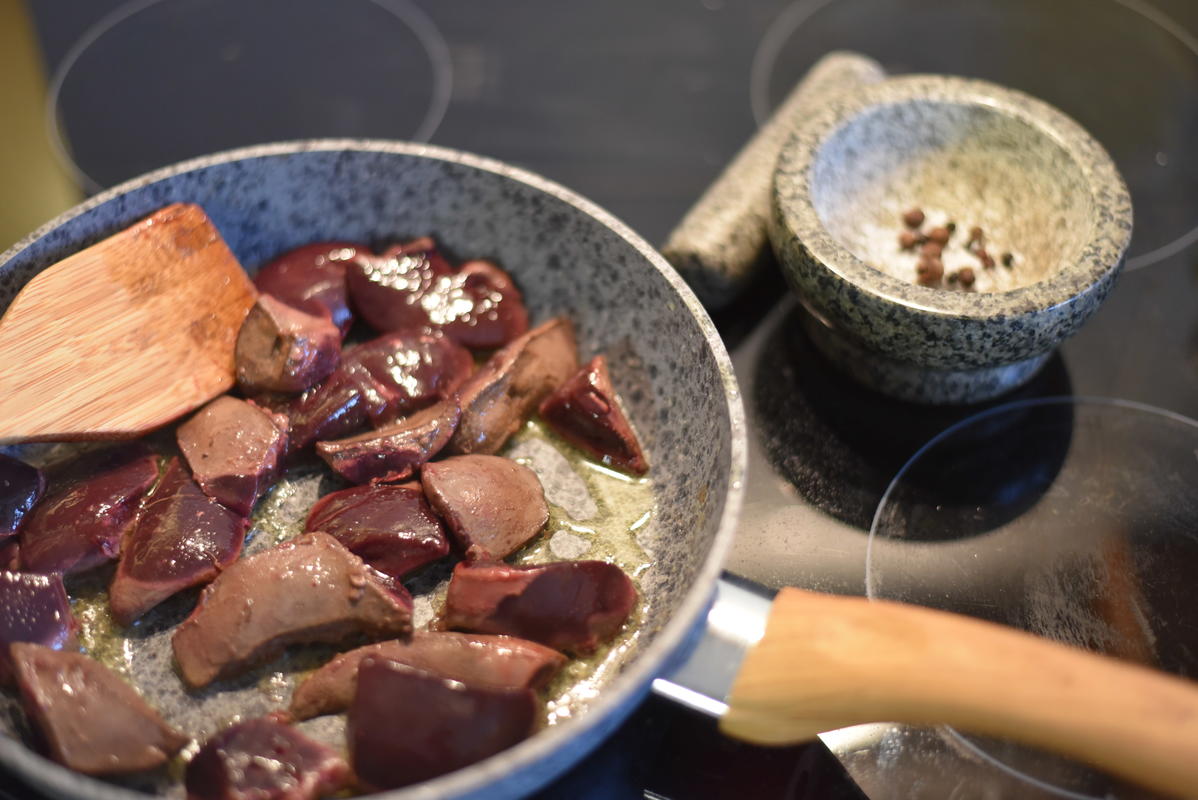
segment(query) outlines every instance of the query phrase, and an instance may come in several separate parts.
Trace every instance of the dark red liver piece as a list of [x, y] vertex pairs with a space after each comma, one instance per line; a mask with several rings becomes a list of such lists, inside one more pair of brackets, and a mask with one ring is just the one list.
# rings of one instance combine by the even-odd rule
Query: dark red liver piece
[[528, 318], [521, 294], [509, 275], [492, 262], [484, 260], [467, 261], [455, 270], [444, 259], [431, 238], [423, 237], [387, 250], [382, 256], [359, 255], [347, 269], [347, 284], [355, 307], [364, 319], [378, 331], [418, 329], [439, 329], [463, 346], [491, 350], [504, 345], [527, 330]]
[[0, 570], [17, 571], [20, 569], [19, 553], [20, 548], [19, 539], [14, 537], [0, 542]]
[[462, 416], [449, 448], [450, 452], [495, 454], [513, 433], [528, 419], [541, 401], [578, 370], [574, 328], [567, 318], [556, 318], [543, 323], [492, 355], [485, 365], [466, 381], [459, 393]]
[[270, 413], [249, 402], [225, 395], [213, 400], [177, 429], [177, 441], [198, 485], [206, 494], [242, 516], [248, 516], [256, 500], [277, 481], [287, 444], [287, 420], [285, 416]]
[[570, 653], [589, 654], [618, 631], [629, 616], [636, 600], [636, 591], [630, 579], [617, 566], [601, 561], [569, 561], [522, 567], [503, 564], [457, 564], [448, 588], [444, 617], [446, 627], [480, 632], [515, 635]]
[[536, 714], [536, 701], [532, 690], [483, 688], [445, 679], [395, 661], [371, 656], [362, 660], [359, 668], [356, 692], [348, 714], [347, 736], [353, 768], [363, 788], [373, 791], [392, 789], [427, 780], [473, 764], [514, 745], [533, 732]]
[[18, 533], [24, 520], [45, 491], [46, 484], [44, 475], [40, 470], [17, 459], [0, 454], [0, 543]]
[[369, 423], [364, 400], [354, 374], [338, 368], [323, 383], [309, 390], [284, 407], [290, 423], [289, 432], [289, 453], [294, 454], [305, 450], [318, 440], [344, 437], [361, 429]]
[[566, 662], [566, 658], [555, 650], [517, 637], [449, 632], [415, 632], [409, 641], [388, 641], [364, 646], [338, 656], [308, 677], [294, 692], [290, 709], [297, 720], [346, 710], [353, 699], [360, 662], [370, 656], [385, 658], [474, 686], [504, 689], [538, 689], [546, 685]]
[[60, 652], [30, 642], [12, 645], [12, 658], [24, 709], [54, 760], [75, 771], [93, 775], [120, 774], [158, 768], [187, 743], [188, 738], [168, 726], [156, 710], [149, 706], [135, 689], [100, 663], [80, 653]]
[[27, 518], [21, 534], [20, 564], [23, 570], [46, 573], [57, 572], [66, 574], [84, 571], [113, 559], [119, 554], [124, 533], [133, 522], [140, 503], [158, 478], [158, 457], [144, 445], [130, 442], [87, 454], [50, 472], [48, 493]]
[[235, 349], [237, 384], [243, 391], [251, 394], [265, 392], [300, 393], [325, 379], [336, 367], [340, 361], [341, 332], [326, 316], [310, 314], [290, 306], [268, 294], [260, 294], [256, 303], [248, 313], [239, 332]]
[[246, 518], [207, 496], [188, 474], [180, 459], [172, 458], [152, 495], [148, 499], [127, 537], [109, 594], [110, 606], [115, 618], [126, 626], [164, 600], [183, 589], [209, 582], [223, 569], [236, 560], [241, 551], [248, 522]]
[[619, 405], [603, 355], [598, 355], [542, 402], [539, 409], [540, 416], [563, 438], [605, 462], [637, 474], [643, 474], [649, 469], [635, 433]]
[[448, 554], [449, 544], [443, 526], [432, 510], [419, 487], [380, 484], [355, 487], [325, 495], [314, 504], [306, 523], [305, 531], [322, 531], [332, 536], [374, 568], [397, 579]]
[[360, 252], [369, 252], [366, 248], [347, 242], [319, 242], [291, 250], [261, 268], [253, 280], [260, 292], [272, 295], [287, 304], [311, 314], [327, 316], [339, 329], [343, 337], [350, 328], [353, 318], [348, 306], [345, 276], [347, 263]]
[[548, 508], [540, 481], [531, 469], [508, 459], [489, 455], [468, 455], [453, 457], [425, 465], [421, 477], [424, 492], [433, 508], [444, 521], [469, 560], [501, 560], [538, 534], [548, 521]]
[[469, 351], [439, 333], [400, 332], [385, 335], [345, 351], [340, 367], [320, 386], [303, 395], [290, 411], [292, 448], [298, 451], [318, 440], [334, 440], [356, 432], [368, 423], [378, 426], [452, 396], [474, 369], [474, 363]]
[[435, 404], [373, 431], [345, 439], [317, 442], [316, 449], [321, 458], [340, 476], [353, 483], [364, 483], [370, 481], [396, 481], [405, 479], [444, 447], [451, 438], [460, 417], [460, 410], [455, 399], [449, 399]]
[[10, 646], [18, 642], [30, 642], [56, 649], [74, 649], [78, 647], [76, 635], [79, 626], [72, 615], [61, 576], [11, 572], [0, 570], [0, 644], [0, 685], [11, 685], [13, 677]]
[[314, 642], [337, 642], [362, 633], [376, 639], [408, 634], [411, 630], [411, 602], [404, 603], [376, 580], [371, 569], [334, 539], [323, 533], [310, 533], [237, 562], [225, 569], [204, 591], [194, 612], [178, 627], [172, 637], [172, 647], [182, 677], [189, 686], [200, 687], [218, 679], [233, 676], [280, 653], [289, 644]]
[[185, 785], [189, 800], [310, 800], [336, 792], [348, 785], [351, 776], [347, 763], [331, 749], [311, 739], [289, 725], [271, 715], [234, 724], [209, 739], [188, 764], [185, 774]]

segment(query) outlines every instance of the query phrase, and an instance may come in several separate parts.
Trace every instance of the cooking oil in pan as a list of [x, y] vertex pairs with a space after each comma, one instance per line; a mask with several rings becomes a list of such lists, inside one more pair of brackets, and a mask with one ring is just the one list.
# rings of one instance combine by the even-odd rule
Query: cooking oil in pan
[[627, 475], [589, 459], [546, 429], [538, 420], [531, 421], [514, 437], [505, 454], [539, 473], [550, 504], [550, 517], [544, 533], [510, 559], [517, 564], [533, 564], [564, 560], [597, 559], [615, 564], [631, 577], [638, 590], [638, 602], [620, 634], [589, 657], [572, 659], [547, 689], [546, 721], [550, 726], [568, 719], [583, 709], [620, 670], [624, 663], [635, 653], [641, 623], [649, 611], [641, 579], [652, 563], [652, 556], [645, 543], [655, 510], [651, 480]]
[[[595, 558], [616, 564], [631, 577], [638, 590], [638, 602], [629, 620], [617, 637], [588, 658], [572, 659], [545, 692], [545, 724], [555, 725], [581, 712], [636, 652], [641, 625], [650, 612], [642, 585], [654, 557], [646, 543], [656, 512], [652, 481], [622, 473], [589, 459], [534, 419], [517, 433], [502, 453], [536, 471], [543, 484], [550, 511], [548, 524], [539, 536], [508, 560], [519, 565]], [[287, 707], [293, 688], [311, 671], [333, 655], [335, 648], [322, 645], [289, 648], [282, 656], [233, 681], [225, 681], [198, 692], [187, 691], [174, 671], [169, 636], [195, 605], [200, 591], [191, 590], [172, 597], [130, 629], [121, 628], [109, 613], [107, 590], [114, 569], [111, 565], [67, 580], [82, 649], [139, 687], [150, 703], [161, 710], [169, 722], [193, 737], [192, 746], [231, 722]], [[293, 467], [256, 508], [244, 550], [246, 555], [265, 550], [302, 533], [308, 511], [319, 496], [346, 487], [322, 466], [315, 463]], [[453, 565], [439, 563], [407, 582], [416, 599], [415, 626], [428, 627], [440, 613]], [[333, 716], [301, 722], [302, 730], [335, 747], [344, 747], [344, 717]], [[179, 797], [178, 774], [184, 759], [176, 759], [169, 774], [120, 781], [134, 788]], [[31, 454], [28, 447], [22, 457], [43, 464], [84, 449], [73, 445]], [[156, 450], [171, 453], [173, 443], [164, 440]], [[0, 730], [13, 726], [0, 717]]]

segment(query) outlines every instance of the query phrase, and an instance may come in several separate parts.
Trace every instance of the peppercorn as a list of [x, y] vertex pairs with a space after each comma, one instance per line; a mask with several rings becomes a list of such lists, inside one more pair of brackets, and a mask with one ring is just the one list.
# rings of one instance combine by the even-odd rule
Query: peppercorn
[[921, 235], [912, 231], [904, 231], [899, 234], [899, 243], [902, 250], [911, 250], [924, 239]]
[[956, 274], [958, 280], [962, 287], [968, 289], [973, 286], [975, 279], [974, 271], [969, 266], [958, 270]]
[[994, 259], [988, 254], [984, 248], [979, 247], [975, 252], [975, 254], [980, 261], [985, 269], [992, 269], [995, 265]]
[[955, 222], [950, 221], [946, 223], [945, 227], [948, 231], [950, 235], [954, 234], [957, 226]]
[[966, 247], [971, 247], [975, 244], [980, 247], [984, 244], [984, 233], [981, 227], [975, 226], [969, 230], [969, 237], [966, 243]]
[[929, 286], [938, 284], [942, 278], [944, 273], [944, 269], [942, 261], [938, 258], [932, 258], [928, 257], [922, 259], [916, 266], [918, 281], [921, 285], [925, 285]]
[[951, 236], [950, 233], [946, 227], [941, 226], [931, 229], [927, 235], [928, 240], [935, 242], [943, 246], [947, 244]]
[[923, 244], [920, 251], [922, 257], [937, 258], [941, 257], [943, 249], [943, 245], [935, 241], [928, 241]]
[[910, 228], [916, 229], [920, 227], [925, 220], [925, 214], [920, 208], [916, 207], [909, 210], [902, 215], [903, 222]]
[[1004, 252], [1001, 257], [1001, 261], [1004, 267], [1009, 268], [1013, 267], [1013, 262], [1014, 258], [1012, 253], [1008, 252]]

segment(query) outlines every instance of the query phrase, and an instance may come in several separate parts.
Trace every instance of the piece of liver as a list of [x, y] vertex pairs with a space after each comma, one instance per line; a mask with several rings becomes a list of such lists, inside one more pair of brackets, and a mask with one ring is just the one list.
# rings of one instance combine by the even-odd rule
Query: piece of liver
[[444, 613], [444, 624], [448, 628], [519, 636], [565, 652], [582, 655], [593, 653], [598, 645], [614, 636], [628, 618], [636, 601], [636, 590], [628, 576], [615, 565], [601, 561], [566, 561], [523, 567], [501, 564], [457, 564], [449, 585]]
[[237, 722], [208, 739], [187, 766], [184, 779], [188, 800], [311, 800], [336, 793], [349, 784], [351, 777], [349, 767], [343, 758], [330, 748], [313, 740], [274, 715]]
[[339, 329], [343, 337], [354, 322], [349, 308], [345, 278], [346, 264], [360, 252], [369, 253], [368, 249], [354, 243], [333, 241], [313, 243], [288, 251], [262, 267], [253, 280], [260, 292], [272, 295], [285, 303], [308, 313], [327, 316]]
[[23, 570], [46, 573], [56, 572], [66, 574], [85, 571], [116, 558], [121, 550], [123, 536], [133, 523], [140, 504], [158, 478], [159, 458], [142, 443], [126, 443], [91, 452], [49, 471], [47, 494], [28, 516], [21, 534], [20, 564]]
[[353, 487], [323, 496], [313, 505], [305, 526], [306, 532], [322, 531], [332, 536], [374, 568], [398, 580], [407, 574], [447, 555], [450, 548], [443, 526], [429, 505], [419, 485], [396, 485], [377, 484]]
[[468, 379], [459, 392], [462, 416], [448, 449], [454, 453], [466, 453], [495, 454], [513, 433], [528, 419], [542, 400], [578, 370], [578, 363], [573, 325], [568, 319], [560, 317], [549, 320], [531, 330], [491, 356], [484, 366]]
[[537, 535], [548, 521], [548, 507], [539, 478], [531, 469], [506, 458], [487, 455], [467, 455], [453, 457], [424, 465], [421, 475], [423, 489], [433, 509], [444, 521], [468, 560], [501, 560]]
[[317, 532], [304, 535], [229, 566], [204, 591], [195, 610], [173, 633], [172, 646], [183, 680], [194, 689], [233, 675], [278, 655], [289, 644], [313, 642], [338, 642], [361, 633], [375, 639], [406, 634], [411, 631], [411, 604], [403, 605], [392, 593], [378, 583], [365, 563], [329, 535]]
[[6, 540], [0, 541], [0, 570], [16, 571], [20, 571], [20, 562], [19, 558], [20, 544], [18, 538], [13, 537]]
[[341, 366], [321, 385], [301, 396], [290, 410], [292, 450], [300, 450], [319, 440], [335, 440], [357, 432], [368, 424], [380, 426], [452, 396], [475, 368], [473, 359], [468, 350], [437, 332], [396, 332], [368, 341], [345, 351]]
[[555, 432], [571, 443], [605, 463], [638, 474], [644, 474], [649, 468], [636, 435], [621, 408], [607, 368], [604, 356], [598, 354], [583, 368], [542, 401], [539, 408], [539, 414]]
[[18, 533], [26, 517], [44, 493], [46, 486], [44, 472], [18, 459], [0, 453], [0, 543]]
[[17, 643], [11, 647], [14, 669], [24, 709], [52, 758], [70, 769], [90, 775], [121, 774], [153, 769], [162, 765], [188, 742], [188, 738], [169, 726], [134, 688], [102, 664], [80, 653], [59, 651], [31, 643]]
[[55, 649], [73, 650], [78, 648], [77, 633], [79, 626], [72, 613], [61, 575], [57, 574], [47, 575], [0, 570], [0, 639], [0, 685], [11, 685], [13, 678], [10, 646], [19, 642], [29, 642]]
[[484, 688], [442, 678], [395, 661], [373, 656], [363, 659], [359, 667], [356, 691], [347, 716], [347, 736], [353, 768], [363, 789], [374, 791], [393, 789], [427, 780], [473, 764], [512, 746], [530, 735], [535, 728], [536, 700], [532, 690]]
[[528, 318], [521, 294], [510, 276], [490, 260], [471, 260], [455, 269], [445, 260], [430, 237], [423, 237], [391, 248], [380, 256], [360, 254], [347, 269], [347, 283], [353, 303], [365, 321], [378, 331], [438, 329], [467, 348], [493, 349], [504, 345], [527, 330]]
[[242, 516], [248, 516], [256, 502], [277, 480], [287, 448], [287, 420], [285, 416], [268, 412], [251, 402], [224, 395], [212, 401], [177, 429], [177, 441], [196, 482], [206, 494]]
[[248, 313], [239, 332], [235, 347], [236, 378], [239, 388], [248, 394], [264, 392], [298, 393], [306, 390], [328, 377], [340, 362], [341, 332], [327, 316], [310, 314], [288, 305], [268, 294], [260, 294], [257, 301]]
[[290, 708], [292, 715], [299, 720], [346, 710], [353, 698], [360, 661], [369, 656], [386, 658], [447, 678], [475, 686], [504, 689], [541, 689], [552, 679], [566, 662], [566, 658], [555, 650], [517, 637], [453, 632], [415, 632], [408, 641], [395, 640], [367, 645], [340, 655], [310, 675], [294, 692]]
[[156, 605], [183, 589], [207, 583], [239, 557], [248, 525], [248, 519], [206, 495], [192, 478], [179, 458], [172, 458], [152, 495], [148, 498], [125, 540], [117, 570], [109, 591], [109, 603], [115, 619], [123, 625], [129, 625]]
[[369, 481], [396, 481], [406, 479], [449, 443], [460, 417], [460, 411], [455, 397], [434, 404], [370, 432], [343, 439], [318, 442], [316, 448], [318, 455], [340, 476], [353, 483], [365, 483]]

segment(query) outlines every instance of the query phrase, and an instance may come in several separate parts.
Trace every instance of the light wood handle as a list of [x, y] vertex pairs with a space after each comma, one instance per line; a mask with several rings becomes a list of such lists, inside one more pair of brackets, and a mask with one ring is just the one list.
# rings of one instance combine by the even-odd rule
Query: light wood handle
[[730, 735], [761, 744], [784, 744], [811, 739], [822, 731], [870, 722], [897, 722], [923, 725], [946, 724], [975, 733], [1015, 740], [1071, 757], [1158, 791], [1181, 797], [1198, 797], [1198, 684], [979, 620], [904, 604], [783, 589], [775, 600], [763, 639], [747, 655], [733, 687], [721, 728]]

